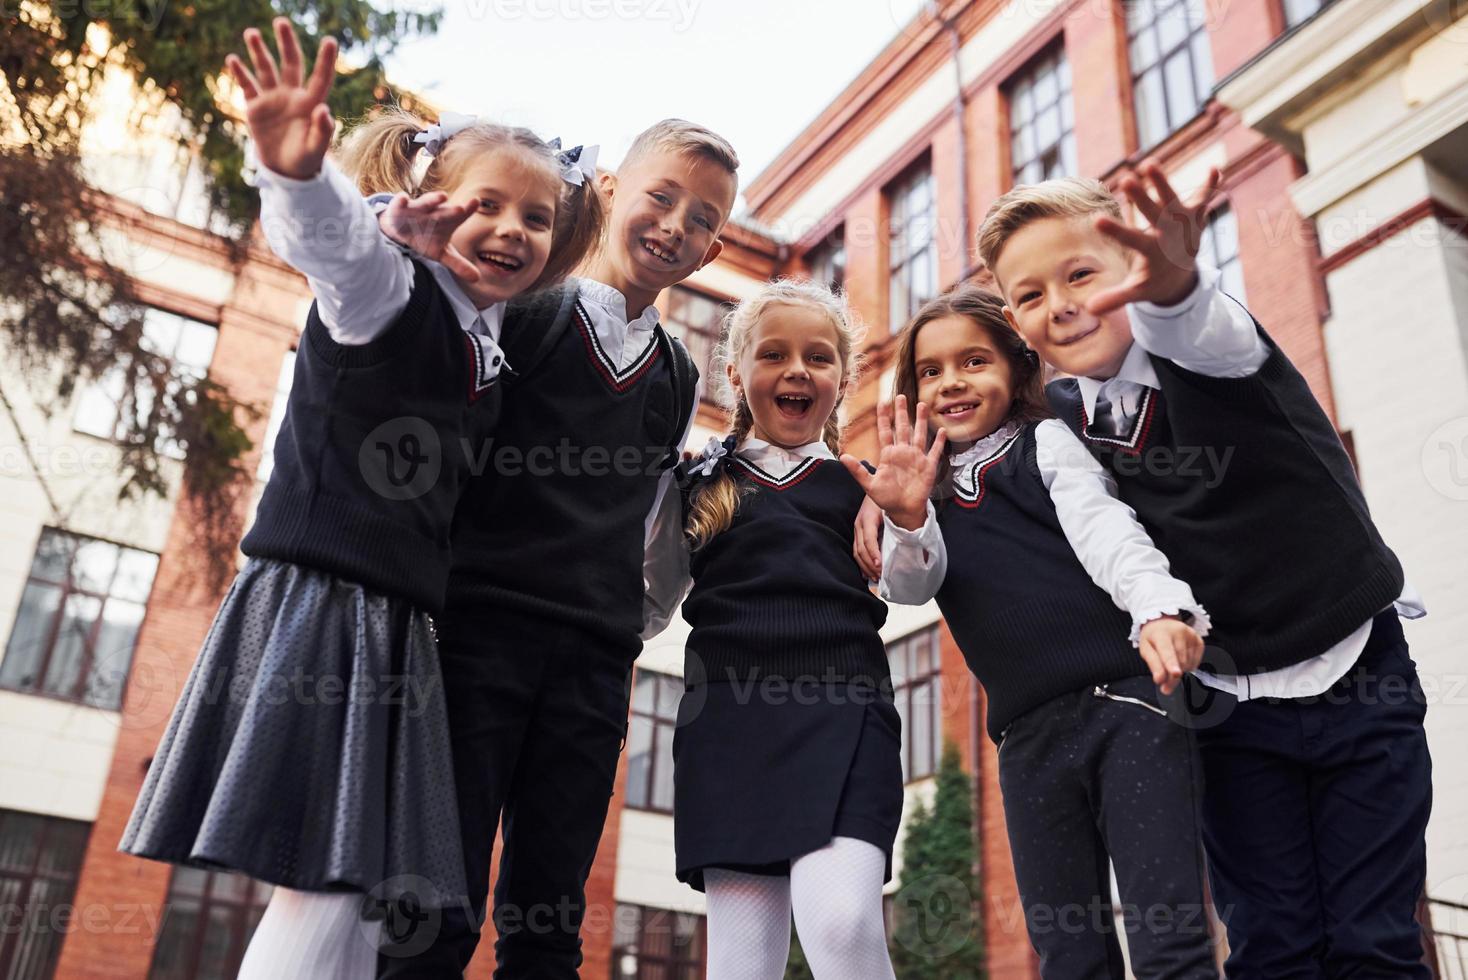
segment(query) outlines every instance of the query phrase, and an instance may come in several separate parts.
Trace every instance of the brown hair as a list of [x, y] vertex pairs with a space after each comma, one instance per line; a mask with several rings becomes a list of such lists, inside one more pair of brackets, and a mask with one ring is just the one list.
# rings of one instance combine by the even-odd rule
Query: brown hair
[[417, 180], [414, 167], [423, 148], [412, 140], [427, 127], [421, 119], [396, 105], [378, 111], [351, 129], [338, 150], [339, 163], [364, 194], [405, 192], [413, 196], [456, 188], [468, 164], [488, 152], [505, 149], [518, 153], [528, 166], [540, 169], [546, 180], [555, 182], [557, 203], [547, 266], [526, 291], [537, 290], [555, 284], [571, 273], [600, 239], [605, 215], [603, 203], [590, 178], [578, 186], [562, 180], [556, 149], [527, 129], [478, 121], [450, 137]]
[[[916, 412], [919, 386], [916, 368], [916, 340], [922, 328], [933, 321], [952, 316], [963, 317], [984, 332], [1009, 367], [1013, 381], [1013, 401], [1004, 421], [1031, 422], [1053, 417], [1044, 392], [1045, 369], [1039, 357], [1010, 326], [1003, 313], [1005, 303], [1002, 297], [986, 289], [970, 284], [962, 284], [926, 303], [897, 336], [893, 396], [906, 396], [910, 411]], [[947, 487], [949, 473], [946, 458], [937, 485], [940, 491]]]
[[733, 147], [727, 140], [706, 128], [682, 119], [671, 118], [660, 121], [644, 130], [635, 138], [623, 160], [623, 167], [650, 152], [661, 150], [700, 156], [716, 162], [732, 175], [737, 175], [739, 160]]
[[[843, 296], [821, 285], [805, 280], [779, 279], [764, 285], [758, 292], [742, 301], [724, 317], [723, 338], [714, 352], [712, 374], [727, 381], [726, 365], [737, 363], [749, 346], [756, 324], [774, 306], [798, 306], [824, 314], [836, 329], [838, 357], [842, 368], [841, 384], [835, 406], [824, 425], [823, 439], [834, 454], [841, 454], [841, 423], [838, 410], [858, 371], [858, 348], [863, 332]], [[693, 551], [702, 547], [730, 526], [737, 510], [740, 496], [737, 484], [727, 470], [721, 470], [698, 488], [692, 499], [685, 531]], [[732, 405], [729, 411], [729, 428], [738, 446], [753, 428], [753, 414], [743, 394], [731, 391]]]
[[1090, 178], [1066, 177], [1047, 180], [1036, 184], [1019, 186], [999, 197], [989, 208], [978, 235], [977, 247], [980, 258], [992, 273], [1004, 247], [1019, 230], [1036, 221], [1052, 217], [1086, 217], [1103, 212], [1119, 221], [1123, 218], [1120, 205], [1103, 183]]

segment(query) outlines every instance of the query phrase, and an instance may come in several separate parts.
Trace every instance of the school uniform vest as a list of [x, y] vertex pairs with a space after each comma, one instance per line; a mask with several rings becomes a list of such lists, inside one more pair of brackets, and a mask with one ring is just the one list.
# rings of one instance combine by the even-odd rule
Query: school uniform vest
[[1211, 615], [1212, 627], [1203, 666], [1213, 672], [1247, 674], [1287, 667], [1323, 653], [1391, 604], [1403, 589], [1403, 569], [1374, 526], [1352, 466], [1336, 432], [1301, 375], [1260, 327], [1270, 355], [1255, 375], [1224, 379], [1193, 373], [1162, 357], [1151, 358], [1162, 388], [1147, 391], [1129, 432], [1112, 437], [1090, 432], [1075, 379], [1052, 382], [1047, 391], [1052, 408], [1115, 477], [1121, 498], [1131, 505], [1179, 579], [1188, 582]]
[[1147, 673], [1147, 666], [1130, 642], [1131, 619], [1092, 581], [1064, 534], [1036, 462], [1035, 423], [1029, 423], [987, 458], [970, 463], [973, 492], [959, 491], [938, 505], [938, 518], [948, 556], [947, 571], [936, 600], [970, 668], [985, 689], [987, 701], [987, 732], [996, 741], [1012, 720], [1057, 697], [1087, 687]]
[[[509, 308], [502, 341], [511, 367], [521, 371], [508, 392], [493, 443], [472, 465], [473, 475], [455, 522], [455, 555], [448, 602], [450, 614], [483, 618], [492, 608], [506, 608], [587, 629], [623, 650], [637, 650], [643, 622], [643, 569], [646, 524], [662, 471], [673, 463], [669, 449], [682, 433], [674, 430], [682, 417], [669, 364], [675, 348], [659, 325], [647, 346], [626, 368], [618, 368], [601, 348], [591, 321], [569, 284]], [[523, 368], [547, 329], [557, 338], [527, 374]]]
[[253, 525], [240, 546], [248, 556], [282, 560], [320, 569], [388, 595], [401, 596], [430, 612], [442, 609], [451, 562], [450, 535], [454, 511], [468, 473], [463, 445], [481, 442], [492, 432], [500, 406], [500, 390], [481, 344], [461, 327], [458, 317], [427, 266], [414, 262], [414, 281], [407, 306], [387, 330], [365, 345], [341, 345], [333, 340], [313, 303], [299, 346], [287, 408], [275, 443], [273, 468]]
[[865, 494], [839, 461], [809, 458], [779, 479], [736, 456], [724, 464], [739, 486], [740, 502], [731, 526], [692, 554], [690, 564], [694, 585], [681, 610], [690, 626], [684, 676], [689, 683], [765, 678], [814, 678], [833, 681], [864, 680], [878, 687], [891, 678], [884, 646], [878, 632], [886, 617], [886, 605], [872, 594], [852, 554], [855, 520]]

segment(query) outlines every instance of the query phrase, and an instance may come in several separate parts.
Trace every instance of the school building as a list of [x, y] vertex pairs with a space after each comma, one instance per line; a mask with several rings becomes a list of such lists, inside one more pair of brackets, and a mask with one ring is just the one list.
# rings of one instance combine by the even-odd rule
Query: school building
[[[1468, 248], [1468, 16], [1445, 0], [964, 0], [927, 5], [760, 174], [744, 179], [748, 213], [728, 228], [725, 256], [662, 299], [664, 318], [705, 361], [725, 307], [776, 274], [808, 274], [845, 287], [868, 328], [866, 376], [849, 404], [848, 443], [862, 456], [875, 447], [872, 406], [890, 386], [891, 335], [923, 300], [977, 272], [969, 245], [990, 202], [1014, 184], [1069, 172], [1114, 180], [1143, 157], [1156, 157], [1185, 194], [1215, 165], [1225, 177], [1204, 250], [1310, 381], [1352, 452], [1375, 516], [1431, 611], [1406, 629], [1429, 696], [1428, 730], [1436, 767], [1426, 916], [1438, 935], [1430, 953], [1442, 976], [1466, 975], [1468, 900], [1468, 668], [1454, 642], [1468, 621]], [[220, 597], [201, 585], [186, 498], [117, 500], [116, 386], [104, 379], [57, 406], [9, 360], [0, 364], [0, 478], [0, 746], [0, 975], [19, 978], [229, 978], [269, 891], [238, 876], [170, 869], [114, 851], [148, 763]], [[210, 227], [196, 165], [171, 142], [166, 115], [141, 130], [126, 124], [135, 89], [114, 77], [88, 141], [98, 186], [110, 196], [109, 257], [129, 269], [150, 311], [146, 336], [184, 370], [203, 372], [258, 409], [251, 466], [262, 486], [308, 296], [301, 279], [256, 243], [237, 261]], [[702, 975], [702, 897], [673, 879], [670, 752], [686, 628], [678, 621], [640, 656], [633, 680], [630, 735], [590, 885], [583, 977], [691, 978]], [[885, 630], [903, 716], [908, 801], [930, 798], [942, 740], [954, 741], [973, 780], [989, 976], [1037, 977], [1019, 914], [983, 700], [935, 608], [893, 607]], [[722, 431], [723, 413], [711, 388], [691, 448]], [[487, 979], [492, 957], [480, 954], [468, 975]]]

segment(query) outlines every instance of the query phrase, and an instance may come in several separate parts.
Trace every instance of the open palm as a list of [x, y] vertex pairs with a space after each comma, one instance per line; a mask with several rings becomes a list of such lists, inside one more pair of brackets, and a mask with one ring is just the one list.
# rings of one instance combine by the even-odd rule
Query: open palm
[[928, 426], [927, 405], [918, 403], [915, 421], [909, 421], [905, 396], [898, 395], [890, 418], [880, 407], [877, 415], [880, 452], [875, 473], [870, 472], [851, 455], [843, 455], [841, 459], [872, 501], [900, 526], [921, 525], [926, 516], [927, 501], [937, 477], [945, 442], [945, 433], [939, 429], [931, 446], [927, 446]]
[[276, 64], [260, 32], [252, 27], [243, 34], [254, 69], [253, 73], [236, 54], [227, 56], [226, 66], [244, 94], [246, 119], [260, 163], [277, 174], [296, 179], [307, 179], [318, 173], [333, 135], [334, 122], [325, 101], [333, 82], [337, 43], [329, 37], [322, 41], [314, 70], [306, 80], [301, 50], [293, 27], [287, 18], [276, 18], [274, 28], [280, 51], [280, 65]]

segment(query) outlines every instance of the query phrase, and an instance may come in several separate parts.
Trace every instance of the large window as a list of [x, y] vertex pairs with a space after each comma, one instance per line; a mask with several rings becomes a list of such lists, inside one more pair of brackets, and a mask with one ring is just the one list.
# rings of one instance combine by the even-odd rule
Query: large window
[[1239, 251], [1237, 221], [1228, 204], [1215, 209], [1209, 217], [1200, 242], [1200, 257], [1221, 270], [1220, 288], [1225, 293], [1247, 306]]
[[611, 980], [700, 980], [704, 976], [706, 929], [704, 917], [696, 914], [619, 904], [615, 915]]
[[236, 873], [210, 871], [180, 866], [173, 873], [162, 924], [148, 980], [230, 980], [237, 976], [243, 954], [267, 904], [273, 887]]
[[672, 813], [673, 804], [673, 771], [672, 744], [678, 704], [685, 688], [680, 677], [638, 669], [633, 690], [628, 738], [628, 770], [625, 800], [628, 807]]
[[118, 709], [158, 562], [154, 554], [48, 528], [43, 529], [0, 669], [0, 686], [67, 699], [107, 709]]
[[936, 206], [933, 177], [926, 159], [888, 188], [890, 231], [889, 260], [889, 330], [894, 333], [901, 329], [922, 304], [935, 295], [937, 289]]
[[[214, 326], [151, 308], [144, 313], [142, 344], [146, 350], [168, 360], [173, 366], [175, 377], [171, 384], [178, 385], [185, 380], [202, 378], [208, 371], [218, 333]], [[107, 439], [115, 439], [120, 435], [122, 410], [127, 401], [126, 379], [119, 370], [104, 375], [81, 392], [77, 402], [74, 426], [77, 431]], [[132, 399], [140, 416], [152, 407], [153, 390], [140, 388], [133, 392]], [[182, 448], [170, 440], [159, 448], [175, 458], [182, 458]]]
[[892, 643], [887, 648], [897, 708], [902, 721], [904, 780], [908, 782], [933, 775], [941, 758], [941, 660], [939, 646], [939, 627], [935, 624]]
[[838, 291], [844, 288], [846, 273], [846, 263], [845, 228], [843, 224], [806, 254], [805, 261], [812, 280]]
[[723, 318], [733, 305], [682, 286], [674, 286], [669, 290], [668, 311], [664, 325], [672, 335], [679, 337], [687, 348], [704, 381], [705, 399], [712, 399], [714, 388], [711, 380], [712, 355], [720, 339]]
[[52, 976], [66, 931], [70, 926], [70, 910], [91, 824], [16, 811], [0, 810], [0, 914], [5, 918], [0, 933], [0, 976], [10, 980], [46, 980]]
[[1063, 46], [1056, 45], [1038, 58], [1008, 86], [1011, 132], [1011, 163], [1015, 185], [1036, 183], [1056, 177], [1075, 175], [1078, 170], [1074, 127], [1071, 73]]
[[1212, 88], [1214, 76], [1206, 22], [1206, 0], [1129, 0], [1125, 3], [1139, 143], [1144, 150], [1155, 145], [1200, 112]]

